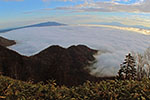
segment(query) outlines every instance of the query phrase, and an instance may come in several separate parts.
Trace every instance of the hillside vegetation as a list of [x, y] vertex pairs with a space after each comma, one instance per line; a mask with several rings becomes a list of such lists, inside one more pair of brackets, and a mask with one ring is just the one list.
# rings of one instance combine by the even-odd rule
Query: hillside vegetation
[[0, 99], [3, 100], [150, 100], [150, 80], [146, 79], [140, 80], [142, 81], [126, 80], [112, 80], [96, 82], [96, 83], [88, 81], [81, 85], [75, 87], [71, 87], [69, 88], [65, 86], [57, 86], [55, 82], [53, 81], [49, 81], [49, 83], [44, 85], [43, 83], [32, 84], [31, 82], [24, 82], [12, 79], [7, 77], [1, 76], [0, 77]]
[[18, 80], [27, 81], [31, 80], [35, 83], [42, 81], [45, 82], [48, 80], [56, 80], [57, 84], [62, 85], [71, 86], [78, 85], [83, 83], [87, 80], [93, 81], [97, 81], [98, 80], [96, 77], [89, 74], [89, 70], [85, 67], [91, 66], [95, 61], [96, 60], [94, 56], [97, 52], [97, 50], [95, 50], [91, 49], [86, 46], [83, 45], [71, 46], [67, 48], [60, 47], [60, 46], [55, 45], [47, 48], [43, 50], [37, 54], [29, 57], [27, 56], [23, 56], [16, 52], [5, 47], [1, 46], [0, 47], [0, 72], [3, 76], [7, 76]]

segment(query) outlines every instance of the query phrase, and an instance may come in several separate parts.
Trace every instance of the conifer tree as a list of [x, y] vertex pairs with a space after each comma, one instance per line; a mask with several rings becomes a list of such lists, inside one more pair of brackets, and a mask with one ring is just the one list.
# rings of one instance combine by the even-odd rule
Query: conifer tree
[[120, 65], [120, 69], [118, 73], [119, 77], [119, 78], [123, 79], [121, 78], [128, 79], [135, 79], [136, 77], [136, 69], [135, 60], [133, 56], [129, 53], [130, 54], [126, 55], [126, 57], [123, 63]]

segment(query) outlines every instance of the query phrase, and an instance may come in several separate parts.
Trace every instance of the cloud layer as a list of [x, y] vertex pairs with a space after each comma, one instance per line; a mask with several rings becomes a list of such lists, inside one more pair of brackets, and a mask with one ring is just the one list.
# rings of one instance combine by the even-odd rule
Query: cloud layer
[[46, 48], [51, 45], [59, 45], [64, 47], [68, 47], [72, 45], [83, 44], [88, 46], [94, 49], [100, 50], [99, 54], [94, 57], [96, 57], [98, 62], [91, 68], [92, 70], [91, 74], [98, 75], [96, 76], [109, 75], [116, 75], [120, 64], [123, 60], [125, 55], [126, 54], [131, 51], [139, 52], [143, 52], [144, 50], [150, 46], [150, 36], [135, 32], [117, 29], [112, 28], [108, 27], [88, 26], [58, 26], [56, 27], [52, 27], [28, 28], [11, 31], [0, 35], [10, 39], [16, 40], [18, 44], [11, 47], [10, 48], [17, 51], [22, 54], [27, 55], [32, 55]]
[[[150, 1], [148, 0], [135, 0], [135, 2], [130, 2], [133, 0], [101, 0], [103, 1], [99, 0], [41, 0], [44, 2], [51, 2], [55, 1], [66, 2], [72, 2], [72, 3], [76, 2], [80, 2], [80, 3], [73, 6], [69, 5], [71, 6], [64, 6], [64, 4], [61, 8], [61, 6], [55, 8], [54, 10], [75, 10], [77, 12], [131, 12], [138, 13], [140, 12], [145, 13], [149, 13], [150, 11]], [[4, 1], [25, 1], [23, 0], [1, 0]]]
[[141, 13], [139, 12], [145, 13], [149, 13], [150, 11], [150, 1], [148, 0], [136, 0], [136, 2], [127, 4], [125, 3], [120, 3], [124, 1], [124, 2], [128, 2], [131, 0], [111, 0], [106, 2], [106, 1], [99, 1], [89, 0], [91, 1], [84, 0], [86, 1], [82, 4], [76, 5], [77, 6], [63, 7], [59, 7], [55, 9], [64, 10], [76, 10], [78, 12], [90, 12], [88, 11], [93, 12], [128, 12]]

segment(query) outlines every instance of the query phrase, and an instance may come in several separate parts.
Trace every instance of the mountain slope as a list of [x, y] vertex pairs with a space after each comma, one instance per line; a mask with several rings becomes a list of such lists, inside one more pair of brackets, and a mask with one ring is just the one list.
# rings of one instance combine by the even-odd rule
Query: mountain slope
[[17, 43], [13, 40], [9, 40], [5, 38], [0, 36], [0, 45], [4, 46], [7, 47], [5, 46], [10, 46], [15, 44]]
[[45, 23], [33, 24], [35, 25], [24, 26], [24, 28], [29, 27], [38, 27], [51, 26], [62, 26], [67, 24], [63, 24], [55, 22], [43, 22]]
[[117, 22], [112, 22], [108, 23], [106, 22], [103, 22], [99, 23], [95, 23], [93, 24], [104, 25], [117, 26], [122, 27], [126, 27], [133, 28], [146, 29], [150, 29], [150, 28], [145, 26], [139, 25], [127, 25]]
[[0, 33], [4, 33], [10, 31], [20, 29], [32, 27], [39, 27], [52, 26], [63, 26], [67, 24], [65, 24], [54, 22], [42, 22], [44, 23], [35, 24], [21, 27], [13, 28], [1, 30], [0, 29]]
[[93, 50], [87, 47], [82, 45], [77, 45], [79, 46], [72, 46], [68, 48], [63, 48], [59, 46], [52, 46], [46, 49], [35, 55], [30, 57], [26, 57], [19, 54], [2, 46], [0, 46], [0, 70], [1, 74], [7, 76], [17, 79], [27, 81], [31, 80], [36, 83], [36, 82], [43, 81], [45, 82], [50, 79], [54, 79], [60, 85], [64, 84], [65, 85], [69, 86], [81, 84], [87, 80], [95, 81], [96, 77], [90, 75], [88, 70], [84, 69], [88, 66], [90, 66], [95, 59], [95, 58], [92, 56], [98, 52], [95, 50]]

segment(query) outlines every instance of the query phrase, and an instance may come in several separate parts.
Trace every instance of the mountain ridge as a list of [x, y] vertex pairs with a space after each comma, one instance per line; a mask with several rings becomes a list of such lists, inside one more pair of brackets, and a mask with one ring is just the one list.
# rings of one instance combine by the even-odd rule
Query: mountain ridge
[[15, 28], [12, 28], [0, 30], [0, 33], [3, 33], [15, 30], [20, 29], [32, 27], [40, 27], [53, 26], [64, 26], [68, 24], [64, 24], [56, 22], [51, 22], [47, 21], [49, 22], [44, 22], [36, 24], [24, 26]]
[[116, 26], [123, 27], [129, 27], [143, 29], [150, 29], [150, 28], [142, 25], [128, 25], [117, 22], [98, 22], [96, 23], [89, 23], [91, 24], [104, 25]]
[[17, 43], [13, 40], [10, 40], [0, 36], [0, 45], [5, 46], [5, 47], [15, 45]]
[[6, 48], [2, 46], [0, 46], [0, 73], [5, 76], [8, 76], [15, 79], [26, 81], [32, 81], [35, 83], [39, 82], [41, 81], [46, 82], [49, 80], [56, 80], [56, 83], [59, 85], [64, 85], [69, 86], [78, 85], [83, 83], [88, 80], [92, 81], [96, 81], [97, 79], [96, 77], [89, 74], [89, 70], [86, 69], [87, 66], [91, 66], [92, 63], [90, 62], [94, 62], [96, 60], [93, 55], [97, 53], [97, 50], [95, 50], [91, 49], [86, 46], [82, 45], [72, 46], [68, 48], [64, 48], [57, 45], [53, 45], [55, 46], [51, 46], [37, 54], [29, 57], [25, 56], [23, 56], [12, 50]]

